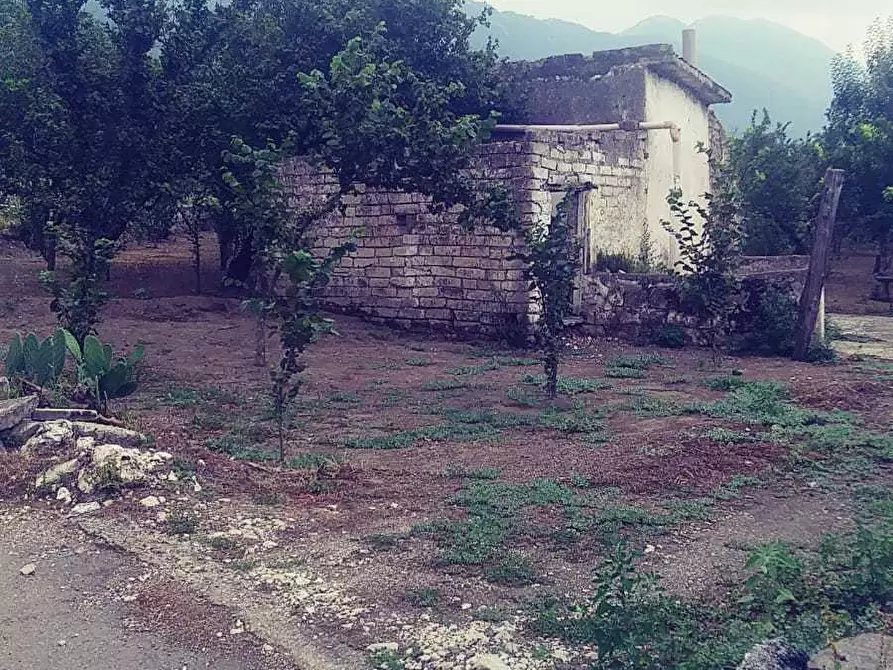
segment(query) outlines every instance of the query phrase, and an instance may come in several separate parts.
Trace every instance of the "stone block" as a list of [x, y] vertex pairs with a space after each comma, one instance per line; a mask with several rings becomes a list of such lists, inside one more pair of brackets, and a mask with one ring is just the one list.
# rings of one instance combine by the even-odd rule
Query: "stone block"
[[38, 395], [30, 395], [23, 397], [0, 401], [0, 432], [12, 429], [21, 422], [30, 418], [32, 412], [37, 408], [38, 402]]

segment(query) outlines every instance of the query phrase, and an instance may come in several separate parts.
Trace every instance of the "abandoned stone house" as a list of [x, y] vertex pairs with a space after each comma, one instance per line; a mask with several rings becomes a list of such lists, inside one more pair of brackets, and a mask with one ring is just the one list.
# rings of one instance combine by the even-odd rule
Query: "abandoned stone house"
[[[721, 149], [723, 130], [709, 107], [731, 101], [731, 94], [694, 66], [693, 42], [687, 34], [685, 58], [678, 56], [668, 44], [558, 57], [513, 65], [523, 74], [525, 111], [509, 124], [498, 126], [490, 141], [481, 147], [473, 176], [486, 181], [499, 180], [510, 185], [526, 226], [548, 223], [555, 206], [569, 187], [584, 187], [575, 192], [574, 221], [583, 246], [582, 278], [574, 301], [582, 323], [603, 330], [616, 315], [606, 315], [604, 307], [624, 303], [624, 288], [609, 279], [600, 281], [595, 262], [599, 253], [637, 255], [645, 238], [656, 260], [670, 266], [677, 256], [676, 244], [660, 223], [670, 218], [666, 197], [674, 186], [682, 189], [686, 197], [696, 198], [710, 190], [710, 165], [703, 148]], [[324, 297], [332, 307], [405, 327], [493, 333], [514, 323], [527, 324], [531, 313], [531, 296], [517, 260], [511, 258], [519, 240], [493, 229], [462, 230], [449, 215], [430, 214], [424, 196], [410, 193], [369, 191], [349, 199], [342, 214], [331, 217], [319, 230], [318, 243], [323, 249], [346, 241], [359, 227], [363, 230], [356, 251], [343, 261]], [[284, 183], [297, 200], [322, 198], [334, 188], [334, 177], [297, 160], [284, 167]], [[666, 308], [656, 319], [673, 318]]]

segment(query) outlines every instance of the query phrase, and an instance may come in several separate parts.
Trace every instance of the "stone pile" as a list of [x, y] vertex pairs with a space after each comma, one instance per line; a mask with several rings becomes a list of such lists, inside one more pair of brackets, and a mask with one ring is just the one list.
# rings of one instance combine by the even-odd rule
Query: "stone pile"
[[154, 471], [172, 460], [171, 454], [149, 448], [149, 439], [143, 434], [120, 427], [91, 410], [39, 408], [37, 395], [21, 398], [0, 401], [0, 448], [18, 450], [22, 457], [49, 465], [35, 478], [33, 489], [40, 494], [54, 494], [57, 500], [69, 505], [78, 497], [147, 484]]

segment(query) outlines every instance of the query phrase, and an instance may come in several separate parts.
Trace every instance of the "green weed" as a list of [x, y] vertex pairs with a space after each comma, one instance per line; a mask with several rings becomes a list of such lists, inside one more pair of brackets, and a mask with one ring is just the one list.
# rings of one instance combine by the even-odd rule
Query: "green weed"
[[426, 358], [411, 358], [405, 360], [405, 364], [412, 367], [423, 367], [428, 366], [432, 364], [430, 360]]
[[435, 588], [430, 588], [423, 587], [407, 590], [404, 595], [404, 599], [411, 604], [417, 607], [424, 608], [428, 608], [435, 607], [438, 603], [440, 599], [440, 591]]
[[[610, 384], [602, 380], [596, 379], [565, 377], [558, 377], [557, 392], [572, 395], [586, 393], [590, 393], [611, 388]], [[529, 385], [533, 385], [541, 387], [545, 386], [546, 380], [545, 375], [527, 375], [521, 379], [521, 383]]]
[[425, 391], [442, 391], [461, 390], [470, 388], [470, 384], [465, 381], [453, 379], [436, 379], [424, 383], [421, 388]]
[[522, 586], [535, 582], [535, 576], [533, 567], [529, 559], [519, 552], [508, 552], [494, 565], [485, 571], [484, 576], [488, 582], [505, 586]]

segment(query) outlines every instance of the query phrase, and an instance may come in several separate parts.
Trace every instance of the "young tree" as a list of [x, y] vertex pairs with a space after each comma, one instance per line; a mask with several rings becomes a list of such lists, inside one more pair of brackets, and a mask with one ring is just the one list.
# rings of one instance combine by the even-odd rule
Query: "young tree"
[[525, 231], [525, 251], [518, 255], [526, 264], [526, 275], [531, 280], [530, 288], [536, 291], [540, 308], [537, 323], [537, 341], [542, 352], [546, 383], [546, 390], [550, 399], [555, 399], [557, 392], [559, 363], [566, 320], [572, 313], [575, 282], [580, 266], [580, 245], [576, 237], [569, 215], [575, 193], [570, 189], [559, 204], [548, 226], [530, 228]]

